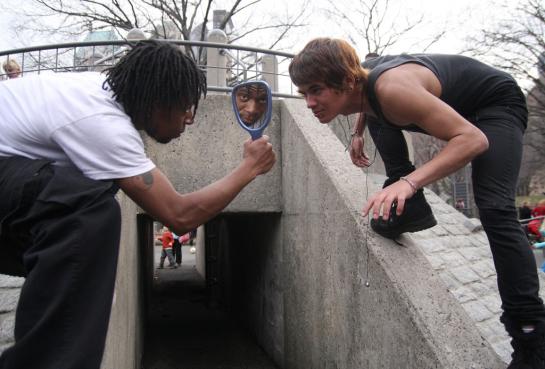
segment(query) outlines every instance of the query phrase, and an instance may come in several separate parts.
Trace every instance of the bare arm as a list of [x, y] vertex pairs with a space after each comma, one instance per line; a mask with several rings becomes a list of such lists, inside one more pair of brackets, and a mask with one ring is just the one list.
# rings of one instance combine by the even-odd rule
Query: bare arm
[[260, 139], [255, 141], [248, 140], [244, 145], [244, 157], [241, 163], [230, 173], [221, 179], [197, 191], [186, 194], [179, 194], [174, 188], [168, 179], [160, 170], [156, 168], [149, 172], [136, 176], [117, 180], [118, 185], [128, 196], [150, 215], [170, 228], [177, 234], [184, 234], [209, 220], [215, 216], [231, 202], [245, 186], [251, 182], [256, 176], [267, 172], [271, 169], [276, 159], [271, 145], [268, 141], [268, 137], [264, 136]]
[[364, 113], [359, 113], [356, 122], [354, 129], [354, 131], [352, 133], [353, 136], [357, 135], [358, 136], [363, 136], [364, 131], [365, 129], [366, 121], [366, 117]]
[[[488, 141], [485, 135], [476, 127], [465, 119], [449, 106], [438, 98], [440, 91], [437, 87], [438, 82], [432, 72], [421, 66], [413, 64], [399, 67], [385, 73], [383, 81], [377, 88], [377, 94], [385, 115], [390, 121], [401, 126], [413, 123], [424, 129], [428, 134], [448, 142], [445, 148], [431, 160], [411, 173], [406, 177], [419, 188], [448, 175], [459, 169], [488, 148]], [[392, 202], [397, 201], [397, 214], [403, 213], [405, 200], [411, 197], [414, 193], [414, 189], [405, 181], [398, 181], [373, 196], [364, 208], [364, 215], [371, 211], [376, 219], [379, 215], [382, 206], [383, 218], [388, 219]]]
[[364, 150], [364, 140], [363, 135], [365, 128], [366, 121], [366, 117], [364, 113], [360, 113], [357, 118], [354, 130], [351, 135], [350, 148], [350, 156], [353, 163], [355, 165], [362, 168], [367, 167], [371, 164], [368, 156]]

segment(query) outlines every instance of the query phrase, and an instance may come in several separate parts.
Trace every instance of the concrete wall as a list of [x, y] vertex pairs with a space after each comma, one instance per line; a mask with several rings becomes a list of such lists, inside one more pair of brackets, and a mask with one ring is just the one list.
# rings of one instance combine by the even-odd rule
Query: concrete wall
[[[191, 126], [186, 127], [186, 131], [181, 138], [173, 141], [166, 145], [159, 144], [150, 139], [146, 139], [146, 150], [152, 159], [171, 181], [179, 192], [185, 193], [197, 190], [224, 176], [234, 169], [241, 161], [243, 151], [242, 144], [249, 138], [249, 134], [240, 127], [236, 122], [229, 97], [225, 95], [210, 95], [200, 104], [195, 123]], [[225, 212], [277, 212], [281, 210], [281, 165], [277, 164], [268, 174], [260, 176], [244, 189], [242, 193], [226, 208]], [[271, 122], [265, 133], [270, 137], [271, 143], [279, 148], [280, 142], [280, 127], [279, 102], [275, 101], [273, 105], [273, 112]], [[281, 163], [281, 152], [277, 149], [278, 163]]]
[[[242, 144], [250, 136], [239, 127], [234, 118], [229, 97], [222, 95], [209, 95], [199, 109], [195, 124], [189, 127], [182, 137], [166, 145], [158, 144], [148, 137], [144, 136], [147, 152], [155, 163], [167, 176], [179, 192], [186, 193], [199, 189], [227, 174], [239, 164], [242, 158]], [[142, 278], [150, 274], [139, 258], [146, 255], [145, 250], [139, 253], [137, 238], [137, 220], [138, 207], [122, 193], [118, 196], [122, 209], [122, 234], [114, 301], [102, 369], [139, 368], [143, 342], [143, 326], [145, 305]], [[227, 208], [225, 212], [264, 212], [279, 211], [281, 204], [281, 165], [277, 165], [269, 174], [259, 177], [242, 192]], [[272, 142], [278, 146], [280, 139], [280, 127], [279, 104], [275, 101], [272, 120], [267, 130]], [[199, 272], [204, 276], [204, 227], [200, 227], [197, 242]], [[277, 151], [280, 163], [282, 155]]]
[[[239, 271], [232, 276], [233, 299], [245, 305], [246, 321], [260, 343], [280, 366], [287, 369], [304, 368], [501, 368], [505, 366], [490, 345], [506, 360], [509, 352], [497, 318], [500, 313], [493, 269], [486, 239], [482, 232], [463, 225], [466, 219], [431, 193], [426, 193], [440, 224], [430, 230], [402, 238], [405, 248], [371, 233], [360, 213], [367, 194], [379, 189], [385, 177], [375, 174], [367, 175], [352, 165], [343, 146], [327, 125], [319, 125], [300, 100], [275, 101], [273, 119], [268, 131], [278, 156], [278, 162], [272, 171], [248, 186], [225, 211], [230, 236], [231, 266]], [[249, 136], [235, 123], [227, 96], [211, 95], [203, 102], [194, 125], [178, 140], [162, 146], [146, 140], [148, 152], [181, 193], [193, 191], [224, 176], [241, 161], [242, 142]], [[140, 360], [144, 315], [143, 275], [149, 272], [139, 256], [146, 252], [137, 248], [137, 206], [121, 193], [118, 197], [123, 211], [123, 228], [115, 296], [102, 369], [137, 368]], [[21, 280], [5, 278], [0, 285], [0, 350], [12, 342], [13, 315]]]
[[[497, 294], [490, 285], [496, 274], [486, 266], [491, 259], [483, 233], [461, 225], [460, 214], [428, 191], [427, 195], [441, 223], [432, 230], [404, 237], [405, 248], [369, 232], [360, 212], [366, 197], [381, 187], [385, 177], [378, 175], [368, 175], [353, 166], [342, 144], [326, 125], [318, 124], [301, 101], [287, 100], [275, 104], [281, 119], [281, 162], [281, 214], [247, 215], [226, 213], [223, 217], [223, 236], [230, 240], [223, 243], [223, 264], [230, 267], [223, 277], [224, 290], [218, 295], [231, 297], [229, 303], [234, 311], [238, 311], [258, 341], [281, 368], [501, 368], [505, 366], [490, 344], [501, 350], [504, 343], [494, 298]], [[472, 295], [477, 299], [481, 296], [490, 303], [490, 309], [480, 309], [469, 291], [481, 291]], [[429, 247], [435, 240], [452, 243], [452, 250]], [[460, 270], [460, 260], [455, 259], [456, 252], [465, 263], [468, 270]], [[452, 262], [437, 262], [442, 257]]]
[[284, 293], [285, 289], [283, 252], [282, 247], [282, 217], [280, 213], [257, 214], [227, 214], [222, 217], [226, 225], [228, 242], [224, 244], [228, 249], [226, 260], [228, 282], [227, 307], [245, 326], [254, 336], [261, 346], [279, 367], [283, 367], [285, 350], [284, 339]]
[[142, 290], [144, 272], [141, 267], [141, 254], [138, 248], [137, 229], [137, 216], [138, 207], [127, 196], [120, 192], [117, 197], [122, 211], [122, 230], [115, 291], [104, 356], [101, 368], [106, 369], [135, 369], [140, 368], [140, 363], [143, 343], [144, 305]]
[[205, 266], [205, 262], [206, 262], [205, 258], [204, 237], [206, 230], [204, 224], [203, 226], [199, 227], [197, 233], [197, 238], [194, 243], [196, 251], [196, 268], [201, 277], [205, 278], [205, 272], [206, 274]]
[[377, 190], [385, 178], [375, 175], [366, 176], [347, 160], [343, 147], [327, 126], [317, 124], [301, 101], [285, 101], [282, 110], [283, 203], [284, 317], [285, 368], [502, 368], [504, 364], [480, 335], [474, 324], [417, 247], [401, 247], [368, 231], [366, 221], [359, 215], [367, 193], [366, 182], [370, 192]]

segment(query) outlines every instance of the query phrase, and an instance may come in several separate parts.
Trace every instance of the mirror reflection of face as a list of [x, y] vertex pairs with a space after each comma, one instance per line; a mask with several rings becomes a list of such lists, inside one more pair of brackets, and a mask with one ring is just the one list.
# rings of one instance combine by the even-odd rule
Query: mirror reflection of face
[[268, 97], [266, 89], [259, 83], [242, 86], [235, 90], [236, 100], [236, 104], [241, 118], [244, 123], [251, 128], [258, 128], [261, 122], [259, 121], [267, 110]]

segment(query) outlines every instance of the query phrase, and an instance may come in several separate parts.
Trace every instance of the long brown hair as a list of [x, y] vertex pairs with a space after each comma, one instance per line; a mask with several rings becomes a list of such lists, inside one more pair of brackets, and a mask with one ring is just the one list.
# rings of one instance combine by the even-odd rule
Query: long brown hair
[[291, 62], [289, 66], [289, 74], [294, 84], [298, 86], [311, 83], [320, 82], [324, 83], [326, 86], [340, 90], [345, 88], [346, 78], [351, 79], [358, 83], [367, 84], [368, 71], [361, 66], [359, 58], [354, 48], [347, 42], [341, 39], [325, 38], [317, 38], [307, 43], [303, 50], [298, 53]]

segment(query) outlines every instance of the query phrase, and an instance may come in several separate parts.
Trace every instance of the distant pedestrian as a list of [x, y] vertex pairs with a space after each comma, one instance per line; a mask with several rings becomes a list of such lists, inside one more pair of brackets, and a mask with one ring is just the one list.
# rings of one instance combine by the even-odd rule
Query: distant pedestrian
[[456, 201], [455, 208], [459, 210], [459, 211], [463, 211], [461, 210], [465, 209], [465, 203], [463, 199], [457, 199]]
[[168, 228], [164, 227], [162, 235], [158, 238], [162, 243], [162, 250], [159, 265], [159, 269], [164, 268], [164, 264], [165, 258], [168, 258], [170, 268], [176, 268], [177, 266], [174, 259], [172, 250], [173, 246], [174, 240], [172, 232], [170, 232]]
[[529, 207], [528, 202], [525, 201], [521, 207], [519, 207], [519, 219], [527, 219], [531, 218], [532, 209]]
[[190, 231], [190, 238], [189, 243], [190, 245], [194, 245], [195, 240], [197, 236], [197, 228], [196, 228]]
[[21, 68], [19, 64], [13, 59], [7, 59], [3, 64], [3, 69], [7, 75], [8, 79], [10, 79], [17, 78], [21, 76]]
[[543, 240], [543, 236], [540, 231], [543, 221], [543, 216], [545, 216], [545, 199], [540, 201], [539, 201], [535, 208], [531, 211], [531, 218], [537, 218], [532, 220], [528, 224], [527, 228], [528, 232], [536, 238], [539, 243]]
[[177, 234], [173, 232], [173, 249], [172, 247], [173, 255], [177, 265], [180, 266], [182, 262], [182, 255], [181, 246], [182, 246], [180, 238]]

